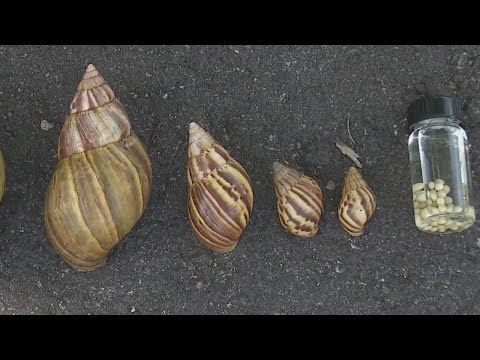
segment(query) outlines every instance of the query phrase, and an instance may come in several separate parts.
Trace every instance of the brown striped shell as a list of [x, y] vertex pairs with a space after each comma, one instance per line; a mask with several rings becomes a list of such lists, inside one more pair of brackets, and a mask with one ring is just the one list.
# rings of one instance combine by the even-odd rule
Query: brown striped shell
[[342, 198], [338, 208], [338, 214], [341, 224], [348, 233], [353, 236], [358, 236], [363, 234], [365, 225], [370, 219], [375, 211], [376, 207], [376, 200], [375, 195], [362, 176], [359, 170], [352, 166], [348, 171], [345, 180], [344, 186], [342, 192]]
[[277, 210], [280, 222], [285, 229], [296, 236], [303, 237], [312, 237], [318, 232], [320, 220], [324, 210], [323, 202], [324, 198], [321, 188], [316, 181], [309, 177], [292, 168], [274, 161], [273, 168], [273, 172], [275, 188], [277, 199]]
[[0, 203], [1, 201], [3, 196], [5, 185], [5, 165], [4, 161], [1, 150], [0, 153]]
[[253, 209], [253, 192], [250, 179], [243, 167], [229, 155], [227, 151], [213, 139], [211, 135], [195, 123], [191, 123], [189, 129], [189, 143], [187, 176], [189, 188], [188, 209], [189, 219], [196, 237], [207, 247], [219, 253], [225, 253], [233, 250], [247, 225]]
[[70, 114], [67, 118], [61, 131], [58, 146], [58, 164], [49, 185], [44, 206], [46, 231], [54, 248], [69, 265], [80, 271], [91, 271], [103, 265], [110, 251], [135, 225], [145, 210], [149, 199], [152, 180], [151, 166], [147, 152], [139, 139], [131, 130], [129, 119], [123, 107], [93, 65], [89, 65], [70, 106]]

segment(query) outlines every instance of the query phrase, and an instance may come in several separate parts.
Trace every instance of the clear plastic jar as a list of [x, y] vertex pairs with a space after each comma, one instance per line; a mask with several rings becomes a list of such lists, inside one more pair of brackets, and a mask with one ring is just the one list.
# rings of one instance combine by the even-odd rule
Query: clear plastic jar
[[462, 118], [461, 105], [457, 99], [445, 96], [428, 97], [419, 98], [409, 106], [407, 118], [410, 134], [408, 144], [411, 169], [413, 204], [416, 225], [419, 230], [432, 234], [459, 232], [468, 228], [475, 223], [475, 211], [473, 204], [468, 139], [465, 131], [461, 126], [460, 122]]

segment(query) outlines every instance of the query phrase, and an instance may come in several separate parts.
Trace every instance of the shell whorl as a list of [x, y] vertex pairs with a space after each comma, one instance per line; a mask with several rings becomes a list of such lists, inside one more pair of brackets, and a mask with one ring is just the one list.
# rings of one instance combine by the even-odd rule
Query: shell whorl
[[188, 214], [192, 227], [196, 236], [204, 245], [217, 252], [224, 253], [234, 249], [250, 218], [253, 207], [253, 192], [250, 179], [245, 170], [238, 162], [233, 159], [223, 147], [214, 140], [212, 136], [195, 123], [191, 123], [189, 130], [189, 154], [187, 174], [189, 187]]
[[312, 237], [318, 232], [320, 220], [324, 210], [323, 199], [324, 199], [322, 190], [316, 181], [295, 169], [280, 163], [276, 162], [273, 165], [273, 172], [275, 187], [277, 198], [277, 209], [280, 222], [285, 229], [295, 235], [302, 237]]
[[94, 65], [90, 64], [87, 68], [70, 105], [70, 114], [66, 119], [60, 134], [58, 146], [58, 158], [60, 160], [73, 154], [86, 151], [103, 146], [123, 139], [131, 135], [131, 125], [123, 105], [116, 98], [112, 90], [99, 73]]
[[339, 220], [346, 231], [353, 236], [358, 236], [363, 234], [365, 225], [373, 215], [376, 209], [376, 199], [373, 192], [361, 174], [359, 170], [352, 166], [347, 172], [344, 185], [342, 192], [342, 197], [338, 209]]

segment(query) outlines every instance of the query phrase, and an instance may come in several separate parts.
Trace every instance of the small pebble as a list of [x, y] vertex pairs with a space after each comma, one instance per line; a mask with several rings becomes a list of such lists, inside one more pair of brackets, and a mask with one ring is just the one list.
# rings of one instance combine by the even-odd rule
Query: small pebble
[[45, 120], [42, 120], [40, 126], [42, 130], [47, 131], [53, 128], [53, 124]]

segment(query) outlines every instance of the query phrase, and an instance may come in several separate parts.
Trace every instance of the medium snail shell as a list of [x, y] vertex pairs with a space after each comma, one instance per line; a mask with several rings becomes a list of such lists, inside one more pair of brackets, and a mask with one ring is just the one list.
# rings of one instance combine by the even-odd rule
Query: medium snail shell
[[54, 248], [69, 265], [80, 271], [91, 271], [103, 265], [110, 251], [135, 225], [145, 210], [149, 199], [152, 181], [151, 164], [145, 149], [141, 142], [132, 131], [128, 117], [122, 104], [115, 98], [114, 93], [93, 65], [89, 65], [78, 87], [70, 108], [70, 114], [66, 119], [60, 134], [58, 146], [58, 163], [50, 183], [44, 204], [45, 222], [47, 233]]
[[273, 168], [273, 172], [275, 187], [277, 198], [277, 208], [280, 222], [286, 230], [295, 235], [302, 237], [312, 237], [318, 232], [320, 220], [324, 210], [323, 202], [324, 198], [321, 188], [316, 181], [309, 177], [292, 168], [274, 161]]
[[253, 192], [250, 179], [243, 167], [229, 155], [227, 151], [219, 144], [203, 129], [195, 123], [191, 123], [189, 129], [189, 140], [187, 176], [189, 188], [188, 215], [195, 235], [205, 246], [219, 253], [224, 253], [234, 250], [251, 216], [253, 205]]
[[376, 200], [375, 195], [362, 176], [359, 170], [352, 166], [347, 173], [342, 193], [342, 198], [338, 208], [338, 214], [341, 224], [348, 233], [353, 236], [358, 236], [364, 234], [364, 226], [372, 216], [376, 208]]
[[5, 165], [4, 161], [1, 150], [0, 153], [0, 202], [1, 202], [3, 195], [5, 187]]

